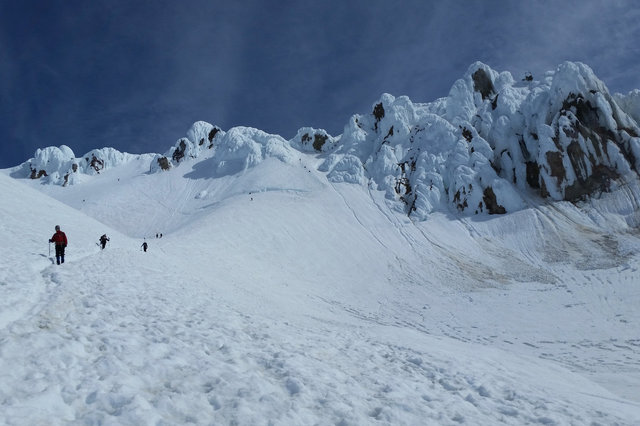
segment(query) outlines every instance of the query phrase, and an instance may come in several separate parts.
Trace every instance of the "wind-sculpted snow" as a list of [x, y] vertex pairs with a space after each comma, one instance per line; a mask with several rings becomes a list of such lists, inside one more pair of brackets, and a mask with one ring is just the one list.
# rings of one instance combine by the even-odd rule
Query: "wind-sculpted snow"
[[[417, 220], [425, 220], [433, 211], [456, 212], [463, 215], [503, 214], [523, 209], [533, 194], [543, 198], [576, 202], [618, 189], [637, 179], [640, 166], [640, 131], [637, 120], [640, 115], [640, 91], [613, 96], [587, 65], [568, 61], [537, 79], [530, 75], [518, 81], [508, 72], [498, 72], [479, 62], [471, 65], [463, 77], [454, 83], [447, 97], [428, 103], [415, 103], [406, 97], [383, 94], [368, 113], [352, 115], [340, 136], [331, 136], [324, 130], [303, 126], [291, 140], [248, 127], [236, 127], [226, 131], [204, 121], [198, 121], [164, 155], [154, 154], [149, 166], [150, 173], [169, 171], [188, 160], [203, 161], [196, 176], [211, 177], [241, 173], [272, 156], [290, 165], [301, 154], [318, 156], [318, 167], [332, 182], [365, 185], [371, 189], [383, 191], [393, 208]], [[93, 151], [76, 160], [70, 147], [38, 149], [35, 157], [18, 168], [11, 176], [41, 179], [48, 183], [66, 185], [78, 182], [83, 174], [99, 174], [102, 170], [131, 160], [130, 156], [108, 148]], [[639, 203], [640, 194], [630, 190], [627, 202], [632, 205]]]
[[96, 175], [105, 170], [116, 168], [132, 161], [150, 155], [137, 155], [120, 152], [116, 149], [107, 147], [90, 151], [84, 155], [76, 158], [74, 152], [66, 144], [59, 147], [52, 146], [36, 150], [34, 157], [11, 171], [11, 176], [15, 178], [24, 178], [39, 179], [44, 183], [66, 186], [81, 182], [83, 175]]
[[225, 133], [221, 129], [203, 121], [199, 121], [194, 123], [188, 131], [186, 138], [179, 139], [174, 146], [163, 156], [156, 154], [150, 164], [150, 171], [155, 172], [163, 170], [169, 170], [186, 159], [193, 158], [197, 158], [203, 153], [214, 148], [215, 144], [213, 139], [222, 137]]
[[58, 147], [49, 147], [35, 151], [34, 158], [23, 164], [22, 167], [24, 173], [28, 173], [28, 176], [33, 179], [45, 178], [46, 181], [56, 184], [60, 184], [60, 178], [73, 170], [73, 166], [75, 164], [75, 155], [71, 149], [65, 145]]
[[345, 128], [338, 148], [329, 156], [320, 169], [327, 170], [329, 179], [339, 182], [363, 183], [369, 179], [376, 188], [385, 191], [387, 198], [399, 200], [402, 204], [398, 204], [413, 217], [423, 219], [433, 211], [453, 206], [460, 211], [499, 213], [504, 212], [505, 207], [513, 211], [522, 207], [523, 203], [514, 188], [497, 175], [491, 164], [493, 151], [490, 146], [469, 123], [457, 118], [451, 121], [433, 113], [430, 105], [412, 103], [407, 97], [394, 97], [386, 93], [375, 106], [372, 115], [355, 115]]
[[303, 152], [310, 152], [314, 153], [327, 152], [334, 149], [340, 138], [331, 136], [324, 129], [316, 129], [309, 127], [298, 129], [297, 135], [291, 140], [289, 142], [291, 146]]
[[222, 137], [213, 154], [213, 162], [217, 176], [234, 174], [255, 166], [267, 158], [276, 158], [285, 163], [291, 164], [297, 156], [294, 151], [282, 137], [269, 134], [253, 128], [237, 127], [231, 129]]
[[208, 123], [200, 121], [195, 123], [187, 133], [187, 137], [181, 139], [163, 156], [156, 156], [152, 162], [150, 171], [155, 172], [172, 168], [177, 166], [186, 159], [208, 158], [206, 165], [209, 169], [209, 176], [217, 176], [230, 175], [241, 172], [257, 165], [267, 158], [276, 158], [286, 163], [292, 163], [296, 156], [293, 149], [286, 140], [279, 136], [270, 134], [254, 128], [244, 127], [235, 127], [226, 132]]

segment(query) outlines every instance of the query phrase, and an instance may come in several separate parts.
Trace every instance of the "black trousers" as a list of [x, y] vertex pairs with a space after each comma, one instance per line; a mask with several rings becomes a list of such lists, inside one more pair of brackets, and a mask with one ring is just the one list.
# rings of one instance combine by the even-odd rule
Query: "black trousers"
[[57, 264], [64, 263], [65, 246], [61, 244], [56, 244], [55, 246], [56, 258]]

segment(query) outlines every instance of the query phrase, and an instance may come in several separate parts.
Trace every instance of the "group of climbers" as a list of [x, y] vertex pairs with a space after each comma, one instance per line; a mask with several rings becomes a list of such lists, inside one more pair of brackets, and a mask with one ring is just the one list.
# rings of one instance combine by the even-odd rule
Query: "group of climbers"
[[[59, 225], [55, 225], [55, 232], [51, 238], [49, 239], [49, 243], [54, 243], [55, 247], [55, 253], [56, 261], [57, 265], [64, 263], [65, 257], [65, 250], [67, 246], [68, 242], [66, 234], [62, 231]], [[108, 241], [110, 240], [105, 233], [99, 239], [99, 244], [102, 250], [104, 250]], [[146, 238], [141, 246], [145, 253], [147, 251], [148, 245]]]

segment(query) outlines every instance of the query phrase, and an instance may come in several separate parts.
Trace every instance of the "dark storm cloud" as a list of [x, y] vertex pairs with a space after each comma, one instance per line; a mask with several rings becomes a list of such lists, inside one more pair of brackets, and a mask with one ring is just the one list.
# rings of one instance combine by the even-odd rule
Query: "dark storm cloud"
[[164, 152], [197, 120], [206, 120], [225, 129], [242, 124], [291, 138], [300, 126], [322, 127], [337, 136], [351, 114], [367, 112], [382, 92], [408, 96], [416, 102], [427, 102], [446, 95], [454, 82], [477, 59], [500, 71], [511, 71], [517, 80], [528, 71], [538, 74], [554, 68], [564, 60], [580, 60], [590, 65], [612, 90], [625, 92], [640, 86], [638, 6], [628, 1], [394, 1], [195, 1], [31, 1], [0, 1], [0, 167], [14, 166], [31, 157], [37, 147], [66, 144], [79, 156], [91, 149], [109, 146], [128, 152]]

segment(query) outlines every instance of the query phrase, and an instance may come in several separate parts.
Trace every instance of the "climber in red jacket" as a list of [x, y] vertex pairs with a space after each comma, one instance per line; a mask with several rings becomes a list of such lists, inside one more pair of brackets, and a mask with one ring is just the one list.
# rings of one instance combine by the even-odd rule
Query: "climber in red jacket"
[[64, 252], [67, 245], [67, 238], [64, 232], [61, 231], [59, 225], [56, 225], [55, 228], [56, 232], [49, 241], [51, 243], [55, 243], [56, 260], [58, 265], [64, 262]]

